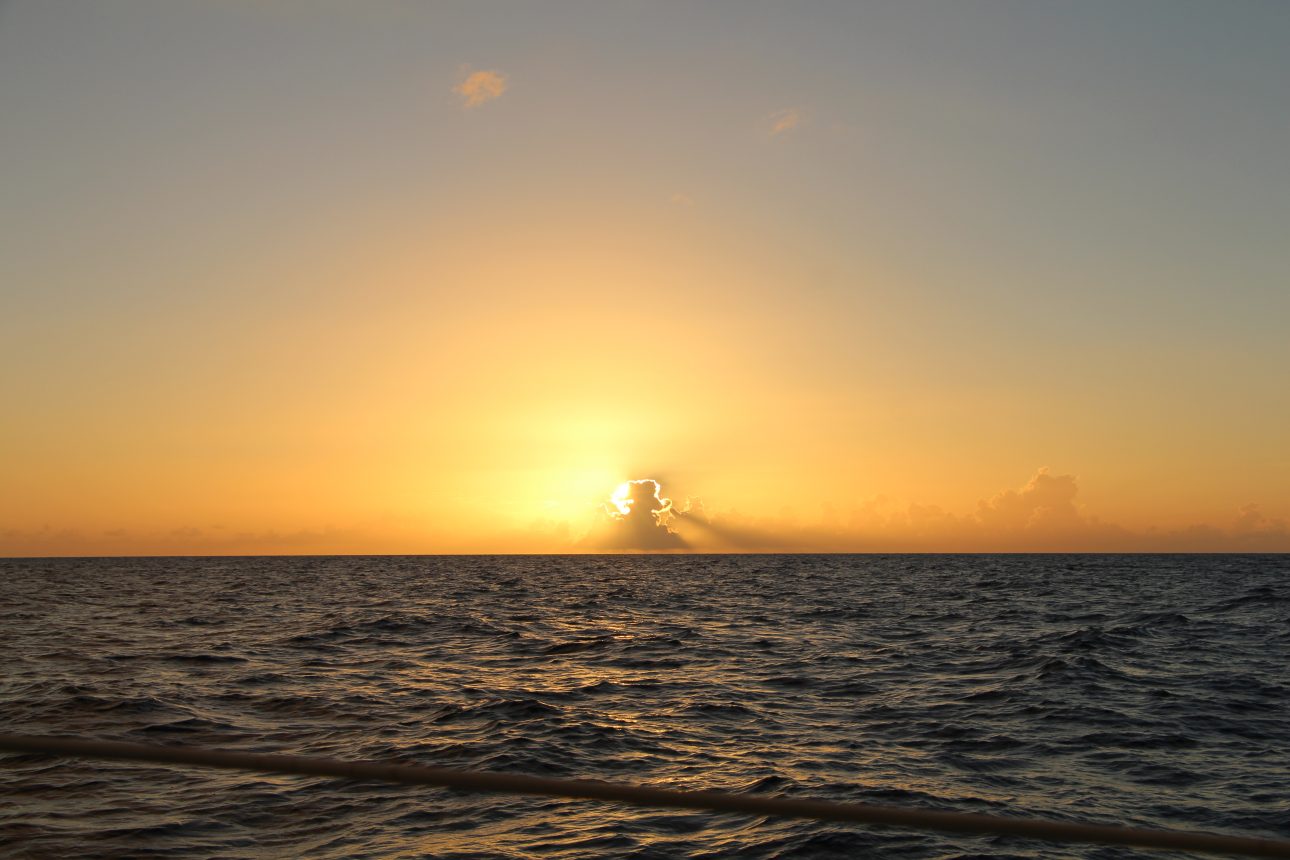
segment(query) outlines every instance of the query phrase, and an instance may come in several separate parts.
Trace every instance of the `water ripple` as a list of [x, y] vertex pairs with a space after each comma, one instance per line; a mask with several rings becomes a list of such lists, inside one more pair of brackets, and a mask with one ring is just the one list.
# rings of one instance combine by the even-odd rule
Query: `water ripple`
[[[1275, 556], [671, 556], [0, 560], [0, 710], [4, 729], [640, 782], [675, 788], [703, 788], [1290, 837], [1290, 676], [1290, 559]], [[0, 852], [6, 856], [189, 857], [852, 857], [870, 852], [896, 858], [1129, 857], [1130, 851], [1063, 849], [1016, 839], [950, 836], [371, 785], [11, 755], [0, 757]]]

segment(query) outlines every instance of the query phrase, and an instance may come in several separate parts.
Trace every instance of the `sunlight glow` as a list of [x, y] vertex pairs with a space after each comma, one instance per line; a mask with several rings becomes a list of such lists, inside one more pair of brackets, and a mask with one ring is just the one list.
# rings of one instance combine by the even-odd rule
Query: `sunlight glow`
[[631, 510], [632, 501], [631, 496], [632, 482], [626, 481], [618, 486], [611, 496], [610, 500], [617, 510], [618, 516], [627, 516]]

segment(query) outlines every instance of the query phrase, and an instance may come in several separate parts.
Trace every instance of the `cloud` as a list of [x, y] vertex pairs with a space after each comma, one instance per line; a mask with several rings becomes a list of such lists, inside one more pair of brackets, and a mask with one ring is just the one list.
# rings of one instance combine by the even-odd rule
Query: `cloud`
[[523, 530], [465, 534], [423, 518], [373, 519], [333, 526], [291, 527], [249, 531], [218, 524], [191, 526], [180, 524], [144, 531], [111, 526], [89, 531], [50, 526], [22, 529], [0, 524], [0, 556], [239, 555], [464, 552], [546, 552], [562, 549], [594, 551], [873, 552], [1290, 552], [1290, 521], [1282, 514], [1265, 513], [1257, 503], [1242, 506], [1223, 522], [1131, 529], [1098, 519], [1081, 504], [1077, 476], [1040, 469], [1023, 484], [988, 495], [961, 512], [879, 496], [820, 503], [818, 517], [764, 516], [717, 508], [696, 498], [675, 504], [656, 478], [627, 482], [609, 503], [595, 506], [592, 523], [548, 510]]
[[662, 496], [660, 484], [651, 478], [626, 482], [616, 491], [609, 504], [603, 505], [592, 528], [579, 544], [587, 548], [614, 550], [674, 550], [687, 548], [687, 542], [668, 525], [676, 517], [671, 499]]
[[393, 553], [438, 550], [448, 535], [431, 533], [426, 524], [414, 521], [392, 531], [389, 524], [371, 521], [341, 527], [326, 525], [314, 528], [247, 530], [229, 529], [217, 524], [202, 526], [183, 525], [171, 528], [137, 529], [117, 527], [99, 530], [52, 529], [0, 530], [0, 557], [190, 555], [311, 555]]
[[1002, 491], [988, 501], [984, 500], [978, 502], [976, 517], [987, 530], [1004, 532], [1037, 531], [1059, 531], [1083, 525], [1083, 519], [1075, 504], [1078, 488], [1075, 475], [1051, 475], [1047, 468], [1041, 468], [1024, 487], [1017, 490], [1010, 489]]
[[1234, 521], [1232, 530], [1235, 534], [1251, 536], [1286, 537], [1290, 532], [1290, 526], [1284, 518], [1269, 518], [1264, 515], [1257, 504], [1247, 504], [1240, 508]]
[[885, 497], [857, 499], [843, 506], [821, 503], [819, 518], [813, 522], [745, 515], [733, 510], [717, 511], [698, 500], [687, 500], [683, 507], [661, 498], [652, 503], [658, 517], [634, 522], [634, 530], [618, 531], [613, 548], [688, 548], [699, 551], [778, 552], [1237, 552], [1290, 550], [1290, 521], [1265, 515], [1256, 504], [1243, 506], [1228, 527], [1200, 523], [1180, 528], [1132, 530], [1090, 515], [1080, 503], [1077, 476], [1040, 469], [1023, 486], [1005, 489], [978, 501], [972, 510], [958, 514], [936, 506], [898, 503]]
[[790, 131], [796, 128], [805, 120], [800, 108], [790, 107], [775, 112], [768, 116], [767, 120], [770, 124], [769, 134], [775, 136]]
[[480, 70], [471, 72], [467, 67], [462, 70], [463, 78], [453, 90], [462, 100], [464, 108], [474, 108], [500, 97], [508, 88], [508, 77], [498, 70]]

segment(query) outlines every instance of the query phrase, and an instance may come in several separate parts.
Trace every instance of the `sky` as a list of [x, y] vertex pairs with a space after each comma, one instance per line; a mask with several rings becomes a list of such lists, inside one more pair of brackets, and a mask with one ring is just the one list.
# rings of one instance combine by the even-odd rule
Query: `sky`
[[1290, 3], [1262, 2], [671, 2], [339, 3], [9, 2], [0, 18], [0, 555], [692, 551], [1290, 551], [1290, 51]]

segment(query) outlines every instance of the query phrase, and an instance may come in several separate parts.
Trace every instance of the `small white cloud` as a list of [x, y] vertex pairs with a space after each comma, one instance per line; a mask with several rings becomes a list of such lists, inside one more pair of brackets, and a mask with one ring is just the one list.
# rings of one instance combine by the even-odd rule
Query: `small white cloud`
[[793, 130], [803, 123], [804, 117], [801, 110], [794, 107], [789, 107], [768, 115], [767, 120], [770, 124], [770, 135], [775, 136]]
[[468, 109], [476, 107], [501, 96], [508, 88], [508, 77], [498, 70], [481, 70], [471, 72], [467, 66], [462, 70], [463, 78], [453, 90], [463, 100], [463, 107]]

